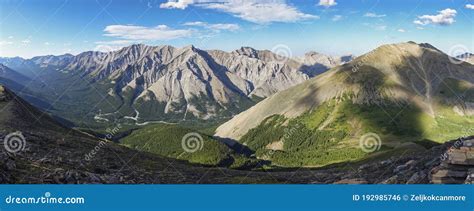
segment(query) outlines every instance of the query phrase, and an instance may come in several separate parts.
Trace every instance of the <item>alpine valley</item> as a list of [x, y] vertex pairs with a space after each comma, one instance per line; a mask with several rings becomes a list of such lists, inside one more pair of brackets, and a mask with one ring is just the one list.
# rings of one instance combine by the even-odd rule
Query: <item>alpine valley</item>
[[[4, 138], [16, 131], [21, 131], [27, 147], [19, 153], [0, 151], [0, 183], [434, 183], [433, 175], [459, 166], [444, 166], [442, 155], [451, 147], [458, 147], [458, 141], [472, 140], [474, 120], [474, 65], [448, 55], [427, 43], [406, 42], [381, 46], [361, 56], [330, 56], [310, 51], [301, 57], [288, 57], [268, 51], [245, 47], [229, 52], [218, 50], [202, 50], [194, 47], [152, 46], [136, 44], [111, 52], [84, 52], [77, 55], [41, 56], [25, 59], [18, 57], [0, 59], [0, 135]], [[198, 148], [192, 151], [186, 150], [182, 139], [190, 134], [197, 136]], [[466, 173], [459, 177], [442, 183], [466, 183], [470, 181]]]
[[97, 128], [112, 124], [123, 123], [145, 125], [150, 122], [176, 122], [197, 120], [216, 121], [228, 118], [250, 107], [260, 100], [282, 90], [300, 83], [333, 67], [351, 60], [352, 56], [332, 57], [312, 52], [308, 53], [302, 58], [287, 58], [273, 53], [267, 50], [256, 50], [247, 46], [231, 52], [215, 50], [204, 51], [191, 46], [180, 48], [169, 46], [149, 46], [141, 44], [135, 44], [117, 51], [107, 52], [85, 52], [75, 56], [69, 54], [58, 56], [41, 56], [30, 59], [14, 58], [1, 58], [0, 63], [16, 71], [16, 75], [4, 73], [4, 78], [21, 82], [23, 87], [11, 87], [19, 95], [29, 100], [33, 95], [42, 100], [30, 100], [32, 104], [54, 115], [69, 120], [70, 124], [79, 127]]

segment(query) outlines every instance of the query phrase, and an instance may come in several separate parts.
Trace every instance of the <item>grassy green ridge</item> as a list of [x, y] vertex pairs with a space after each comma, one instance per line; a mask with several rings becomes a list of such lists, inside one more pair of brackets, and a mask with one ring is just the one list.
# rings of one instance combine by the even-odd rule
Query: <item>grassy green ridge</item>
[[125, 138], [121, 140], [121, 143], [127, 146], [138, 150], [150, 152], [169, 157], [187, 160], [193, 163], [198, 163], [212, 165], [216, 165], [223, 161], [229, 153], [231, 151], [225, 145], [214, 140], [210, 137], [206, 135], [200, 135], [203, 139], [202, 144], [202, 149], [192, 153], [184, 151], [182, 144], [182, 139], [186, 133], [187, 134], [195, 131], [174, 125], [159, 124], [157, 125], [151, 125], [135, 131]]
[[[316, 108], [294, 119], [287, 119], [279, 114], [267, 118], [257, 127], [251, 130], [241, 138], [240, 142], [256, 152], [256, 157], [272, 161], [272, 165], [289, 167], [310, 166], [322, 166], [334, 163], [364, 159], [372, 155], [359, 149], [359, 138], [366, 133], [375, 133], [379, 135], [383, 144], [380, 150], [372, 153], [386, 153], [394, 150], [403, 143], [412, 143], [428, 147], [429, 143], [440, 142], [463, 136], [474, 123], [474, 118], [457, 116], [450, 109], [439, 109], [440, 114], [433, 118], [416, 107], [409, 105], [401, 105], [388, 101], [381, 105], [374, 105], [354, 104], [350, 99], [339, 101], [333, 100], [327, 101]], [[275, 151], [269, 149], [268, 145], [283, 140], [283, 148]]]
[[[150, 152], [164, 156], [188, 161], [194, 163], [215, 166], [222, 166], [239, 169], [245, 169], [255, 167], [259, 165], [259, 161], [255, 159], [252, 159], [236, 153], [224, 144], [212, 138], [212, 136], [206, 134], [206, 132], [199, 132], [193, 129], [183, 127], [183, 126], [172, 124], [153, 124], [134, 131], [128, 136], [122, 139], [121, 142], [124, 145], [137, 150]], [[194, 152], [187, 152], [183, 149], [182, 142], [183, 137], [190, 133], [198, 133], [202, 138], [202, 148]]]

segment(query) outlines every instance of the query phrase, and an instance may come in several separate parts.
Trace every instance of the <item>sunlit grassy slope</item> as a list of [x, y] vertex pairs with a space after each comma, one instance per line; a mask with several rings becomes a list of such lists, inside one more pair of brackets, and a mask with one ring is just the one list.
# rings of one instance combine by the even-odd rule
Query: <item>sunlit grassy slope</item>
[[[386, 153], [408, 144], [416, 144], [424, 146], [433, 142], [441, 142], [462, 136], [474, 126], [474, 118], [457, 116], [452, 110], [446, 109], [439, 110], [440, 114], [435, 117], [429, 115], [410, 105], [396, 105], [388, 102], [382, 105], [367, 105], [355, 104], [348, 100], [340, 102], [333, 100], [324, 103], [312, 110], [294, 119], [288, 119], [280, 115], [275, 115], [266, 119], [257, 127], [249, 131], [240, 141], [254, 150], [259, 158], [271, 160], [273, 165], [284, 166], [321, 166], [333, 163], [364, 159], [373, 154], [379, 154]], [[368, 133], [374, 133], [379, 136], [382, 144], [380, 149], [371, 153], [365, 152], [359, 147], [360, 137]], [[284, 146], [276, 150], [270, 146], [277, 142], [282, 142]]]

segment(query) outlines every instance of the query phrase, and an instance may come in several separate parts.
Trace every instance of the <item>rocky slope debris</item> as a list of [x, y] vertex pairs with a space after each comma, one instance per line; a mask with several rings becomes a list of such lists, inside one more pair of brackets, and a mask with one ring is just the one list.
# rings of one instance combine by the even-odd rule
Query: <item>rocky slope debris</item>
[[432, 170], [431, 178], [431, 182], [437, 184], [443, 184], [447, 183], [454, 184], [474, 184], [474, 136], [471, 137], [461, 138], [454, 143], [452, 147], [447, 150], [442, 158], [444, 159], [441, 164]]

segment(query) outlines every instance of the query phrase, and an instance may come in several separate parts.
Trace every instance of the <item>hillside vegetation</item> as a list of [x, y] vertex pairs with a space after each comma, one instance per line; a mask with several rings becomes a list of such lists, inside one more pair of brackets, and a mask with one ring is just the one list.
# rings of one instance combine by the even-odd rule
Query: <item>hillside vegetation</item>
[[[258, 160], [249, 158], [247, 156], [241, 155], [235, 152], [226, 145], [203, 132], [198, 131], [173, 124], [153, 124], [134, 131], [128, 136], [121, 140], [121, 143], [126, 146], [141, 151], [145, 151], [164, 156], [188, 161], [192, 163], [214, 166], [221, 166], [239, 169], [256, 167], [260, 164]], [[187, 134], [194, 134], [195, 139], [197, 134], [203, 139], [194, 142], [188, 138], [188, 145], [183, 147], [183, 140]], [[191, 151], [186, 151], [187, 149]]]

